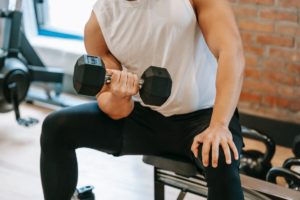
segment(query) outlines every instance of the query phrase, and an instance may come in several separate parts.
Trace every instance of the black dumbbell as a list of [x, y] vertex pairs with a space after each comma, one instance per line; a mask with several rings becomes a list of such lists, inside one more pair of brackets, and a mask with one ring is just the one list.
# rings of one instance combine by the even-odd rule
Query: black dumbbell
[[271, 159], [273, 158], [275, 151], [275, 143], [273, 139], [269, 136], [266, 134], [261, 133], [255, 130], [246, 128], [247, 127], [242, 127], [242, 136], [248, 138], [261, 142], [266, 146], [266, 150], [264, 153], [257, 150], [242, 150], [240, 158], [240, 172], [249, 176], [250, 176], [264, 180], [265, 180], [267, 172], [271, 169], [272, 165], [271, 163]]
[[[104, 84], [110, 83], [111, 76], [107, 74], [105, 68], [104, 64], [99, 57], [87, 55], [82, 55], [77, 61], [74, 69], [73, 84], [76, 91], [79, 94], [91, 96], [94, 96], [100, 91]], [[154, 66], [150, 66], [143, 74], [139, 82], [141, 87], [139, 93], [141, 98], [145, 104], [159, 106], [166, 102], [169, 97], [171, 93], [172, 85], [172, 80], [170, 75], [166, 69]]]
[[76, 190], [71, 199], [72, 200], [95, 200], [95, 196], [92, 190], [95, 188], [92, 186], [85, 186], [77, 189]]

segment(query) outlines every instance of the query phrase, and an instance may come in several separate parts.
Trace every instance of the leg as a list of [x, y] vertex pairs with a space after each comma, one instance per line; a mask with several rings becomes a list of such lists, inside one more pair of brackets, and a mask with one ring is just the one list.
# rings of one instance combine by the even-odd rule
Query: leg
[[[214, 168], [210, 165], [204, 168], [202, 164], [201, 152], [202, 146], [199, 146], [199, 153], [198, 158], [196, 161], [198, 166], [201, 166], [204, 170], [205, 175], [208, 186], [208, 200], [244, 200], [240, 179], [239, 172], [239, 160], [237, 161], [233, 159], [231, 165], [227, 165], [225, 160], [225, 156], [222, 147], [219, 151], [219, 156], [218, 167]], [[230, 127], [233, 137], [234, 142], [240, 154], [243, 145], [243, 141], [240, 133], [237, 133], [237, 128]], [[232, 121], [231, 125], [236, 122]], [[232, 159], [234, 154], [231, 154]]]
[[44, 194], [46, 200], [69, 200], [75, 189], [77, 182], [77, 161], [75, 151], [76, 148], [85, 147], [94, 149], [115, 155], [142, 154], [158, 154], [167, 150], [169, 145], [160, 145], [168, 143], [169, 134], [178, 131], [177, 125], [170, 122], [163, 116], [155, 112], [136, 103], [133, 112], [128, 117], [121, 120], [113, 120], [103, 113], [98, 107], [97, 103], [91, 103], [75, 107], [67, 108], [51, 114], [46, 118], [43, 124], [41, 139], [41, 175]]
[[83, 147], [88, 147], [106, 152], [112, 154], [118, 154], [121, 149], [122, 138], [121, 135], [123, 123], [123, 120], [113, 121], [98, 109], [97, 103], [91, 103], [60, 110], [49, 115], [45, 120], [42, 127], [41, 144], [41, 158], [40, 162], [42, 183], [45, 200], [69, 200], [75, 190], [77, 182], [77, 161], [75, 151], [76, 148]]

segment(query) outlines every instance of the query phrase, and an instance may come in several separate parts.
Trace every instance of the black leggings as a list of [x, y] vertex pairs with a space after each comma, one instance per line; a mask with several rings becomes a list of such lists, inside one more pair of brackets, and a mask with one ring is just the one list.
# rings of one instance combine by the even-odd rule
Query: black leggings
[[[43, 124], [41, 138], [41, 159], [40, 164], [42, 184], [45, 200], [69, 200], [74, 192], [77, 182], [78, 174], [77, 161], [75, 151], [78, 148], [85, 147], [95, 149], [115, 156], [143, 154], [144, 155], [161, 155], [170, 154], [184, 156], [194, 161], [196, 165], [201, 167], [201, 147], [199, 153], [200, 157], [196, 160], [190, 149], [194, 136], [206, 129], [209, 125], [212, 112], [212, 109], [207, 109], [201, 110], [187, 114], [166, 117], [148, 108], [143, 107], [139, 104], [135, 102], [135, 107], [132, 113], [126, 118], [119, 120], [113, 120], [100, 110], [95, 102], [73, 107], [65, 108], [50, 114], [45, 120]], [[206, 167], [204, 170], [208, 185], [208, 200], [242, 200], [243, 196], [238, 169], [239, 161], [235, 161], [230, 165], [225, 164], [225, 157], [221, 149], [218, 168]], [[234, 142], [240, 153], [243, 143], [238, 116], [238, 112], [236, 111], [230, 123], [229, 127], [233, 135]]]

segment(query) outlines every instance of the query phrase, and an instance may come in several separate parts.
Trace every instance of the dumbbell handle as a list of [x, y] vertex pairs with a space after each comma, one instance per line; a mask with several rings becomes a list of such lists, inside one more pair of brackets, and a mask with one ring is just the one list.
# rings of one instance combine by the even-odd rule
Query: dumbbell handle
[[[110, 84], [111, 83], [111, 79], [112, 75], [108, 74], [106, 74], [105, 77], [105, 82], [106, 84]], [[139, 87], [141, 88], [143, 86], [144, 82], [143, 78], [142, 80], [141, 78], [139, 81]]]

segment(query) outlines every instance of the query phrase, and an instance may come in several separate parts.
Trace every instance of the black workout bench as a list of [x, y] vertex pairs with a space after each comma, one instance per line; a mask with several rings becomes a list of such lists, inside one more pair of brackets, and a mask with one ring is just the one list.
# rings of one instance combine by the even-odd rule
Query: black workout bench
[[[207, 184], [203, 175], [200, 170], [197, 169], [195, 165], [188, 160], [184, 158], [175, 156], [171, 156], [143, 156], [143, 161], [148, 164], [154, 166], [154, 200], [164, 200], [164, 187], [165, 185], [173, 187], [181, 190], [177, 200], [183, 200], [187, 192], [189, 192], [203, 197], [207, 197], [208, 190], [207, 188]], [[263, 181], [256, 179], [243, 175], [241, 175], [242, 186], [244, 192], [245, 200], [280, 200], [289, 199], [300, 200], [300, 193], [296, 191]]]

